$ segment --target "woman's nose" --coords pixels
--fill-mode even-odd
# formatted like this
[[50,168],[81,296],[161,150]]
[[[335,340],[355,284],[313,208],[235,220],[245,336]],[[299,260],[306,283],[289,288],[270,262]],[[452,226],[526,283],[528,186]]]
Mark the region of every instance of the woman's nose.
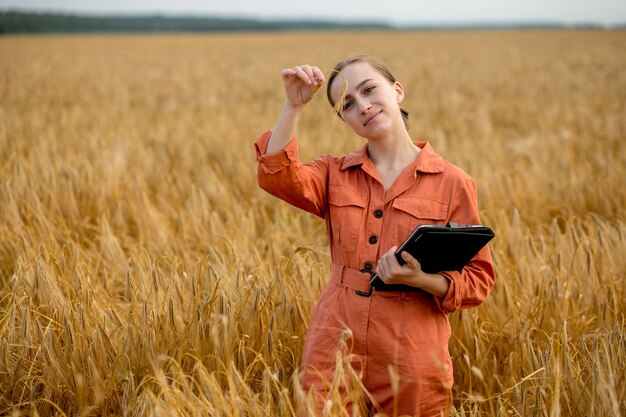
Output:
[[358,103],[359,109],[362,114],[364,114],[368,112],[372,106],[371,105],[368,100],[360,100],[356,103]]

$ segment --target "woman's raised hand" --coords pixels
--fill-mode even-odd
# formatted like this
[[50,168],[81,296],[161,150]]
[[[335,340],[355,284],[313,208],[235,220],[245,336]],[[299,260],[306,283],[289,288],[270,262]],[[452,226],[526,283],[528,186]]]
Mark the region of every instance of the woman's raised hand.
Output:
[[297,67],[281,70],[281,76],[286,94],[286,100],[281,113],[273,129],[266,148],[266,154],[277,152],[283,149],[295,135],[299,117],[303,108],[313,97],[319,88],[324,82],[324,76],[318,67],[307,65],[295,66]]
[[294,107],[302,107],[311,100],[325,80],[322,72],[318,67],[305,64],[291,68],[281,70],[281,76],[285,90],[287,103]]

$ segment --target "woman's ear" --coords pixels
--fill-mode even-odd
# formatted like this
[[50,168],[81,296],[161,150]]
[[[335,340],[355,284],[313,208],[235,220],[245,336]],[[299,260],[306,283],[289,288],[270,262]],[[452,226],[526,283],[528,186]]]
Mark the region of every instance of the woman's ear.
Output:
[[396,93],[398,103],[402,103],[404,96],[404,89],[400,82],[395,82],[394,85],[394,89]]

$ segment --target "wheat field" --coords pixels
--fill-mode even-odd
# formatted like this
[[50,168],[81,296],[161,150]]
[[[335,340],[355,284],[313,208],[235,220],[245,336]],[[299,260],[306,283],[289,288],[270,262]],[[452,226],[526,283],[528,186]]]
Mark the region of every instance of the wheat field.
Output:
[[[403,106],[410,110],[410,132],[415,140],[429,140],[439,153],[477,179],[481,220],[497,233],[491,246],[497,273],[496,287],[483,306],[451,315],[453,336],[449,346],[455,369],[453,416],[626,416],[626,76],[626,31],[360,32],[178,35],[0,36],[0,416],[291,416],[312,411],[310,401],[299,387],[297,375],[308,319],[325,282],[329,261],[324,223],[265,194],[256,185],[255,136],[273,126],[283,104],[280,69],[303,63],[316,64],[327,72],[345,56],[361,53],[379,56],[388,63],[408,92]],[[363,144],[335,115],[320,93],[305,111],[298,133],[302,160],[326,153],[340,155]],[[337,391],[323,412],[328,416],[347,415]],[[351,371],[338,366],[337,382]]]

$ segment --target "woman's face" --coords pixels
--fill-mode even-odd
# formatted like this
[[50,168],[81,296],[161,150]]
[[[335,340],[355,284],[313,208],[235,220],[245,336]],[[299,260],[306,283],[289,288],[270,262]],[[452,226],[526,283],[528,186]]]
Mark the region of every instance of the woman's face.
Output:
[[336,104],[340,99],[344,78],[347,83],[344,102],[339,110],[340,116],[358,135],[368,139],[377,139],[387,136],[397,129],[405,129],[401,114],[399,104],[404,96],[403,88],[398,82],[392,83],[367,62],[357,62],[347,66],[333,79],[330,91],[333,100]]

